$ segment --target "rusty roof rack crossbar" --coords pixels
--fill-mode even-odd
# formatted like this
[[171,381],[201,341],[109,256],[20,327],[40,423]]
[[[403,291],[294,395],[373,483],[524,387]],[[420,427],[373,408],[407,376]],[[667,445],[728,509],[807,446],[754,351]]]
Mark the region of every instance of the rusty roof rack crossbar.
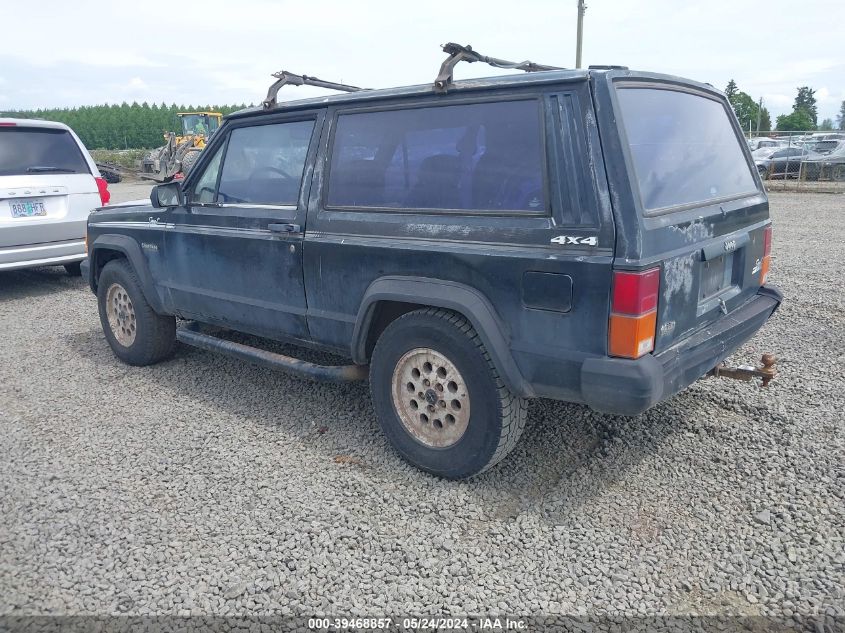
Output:
[[473,50],[471,46],[464,46],[450,42],[441,47],[449,56],[442,64],[438,75],[434,82],[434,88],[436,92],[446,92],[453,81],[453,69],[459,62],[464,61],[471,63],[482,62],[494,67],[506,69],[521,70],[527,72],[533,72],[553,70],[564,70],[564,68],[539,64],[530,61],[514,62],[482,55]]
[[274,107],[277,103],[277,93],[283,86],[288,85],[300,86],[305,85],[321,87],[346,92],[355,92],[367,89],[349,85],[322,80],[313,76],[299,75],[283,70],[272,74],[278,80],[272,84],[268,90],[267,96],[263,102],[264,109],[269,109]]

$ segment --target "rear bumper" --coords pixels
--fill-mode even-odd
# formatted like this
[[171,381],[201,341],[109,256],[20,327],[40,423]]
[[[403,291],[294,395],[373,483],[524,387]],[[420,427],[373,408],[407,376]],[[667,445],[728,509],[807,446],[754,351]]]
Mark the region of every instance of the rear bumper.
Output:
[[0,271],[21,269],[37,267],[67,264],[81,261],[85,256],[85,243],[83,239],[31,245],[0,248]]
[[762,286],[754,298],[710,326],[680,342],[671,348],[655,355],[648,355],[636,360],[612,358],[591,358],[583,363],[581,373],[581,387],[584,402],[597,411],[622,415],[636,415],[685,388],[712,369],[753,336],[776,310],[783,298],[782,293],[774,286]]

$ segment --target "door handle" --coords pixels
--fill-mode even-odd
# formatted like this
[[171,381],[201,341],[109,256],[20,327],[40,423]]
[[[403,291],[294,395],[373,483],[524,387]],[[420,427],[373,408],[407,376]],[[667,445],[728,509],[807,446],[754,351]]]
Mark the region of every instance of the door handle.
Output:
[[271,232],[280,233],[301,233],[301,229],[300,225],[296,224],[287,224],[269,223],[268,228]]

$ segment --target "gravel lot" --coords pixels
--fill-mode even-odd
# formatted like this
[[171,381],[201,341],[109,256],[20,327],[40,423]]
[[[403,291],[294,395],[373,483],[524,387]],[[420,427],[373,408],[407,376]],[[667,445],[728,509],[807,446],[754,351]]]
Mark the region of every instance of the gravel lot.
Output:
[[[318,385],[182,346],[172,360],[151,368],[131,368],[114,359],[101,333],[94,298],[82,282],[55,268],[0,274],[0,446],[0,613],[433,614],[652,614],[845,615],[845,406],[844,195],[772,194],[775,229],[772,279],[788,297],[773,321],[732,360],[749,363],[768,350],[779,355],[781,375],[767,391],[736,381],[705,380],[642,416],[631,419],[596,414],[580,406],[535,400],[521,444],[502,465],[470,482],[441,482],[408,466],[393,453],[380,434],[365,386]],[[112,185],[116,201],[125,192]]]

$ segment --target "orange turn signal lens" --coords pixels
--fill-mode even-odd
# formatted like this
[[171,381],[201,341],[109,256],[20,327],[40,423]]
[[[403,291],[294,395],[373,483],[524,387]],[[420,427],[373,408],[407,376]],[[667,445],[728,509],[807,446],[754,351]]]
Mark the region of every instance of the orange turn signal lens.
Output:
[[760,283],[761,285],[765,284],[766,278],[769,271],[770,265],[770,255],[765,255],[762,259],[760,270]]
[[635,359],[653,351],[655,338],[657,310],[638,316],[629,316],[611,313],[609,321],[609,355]]

